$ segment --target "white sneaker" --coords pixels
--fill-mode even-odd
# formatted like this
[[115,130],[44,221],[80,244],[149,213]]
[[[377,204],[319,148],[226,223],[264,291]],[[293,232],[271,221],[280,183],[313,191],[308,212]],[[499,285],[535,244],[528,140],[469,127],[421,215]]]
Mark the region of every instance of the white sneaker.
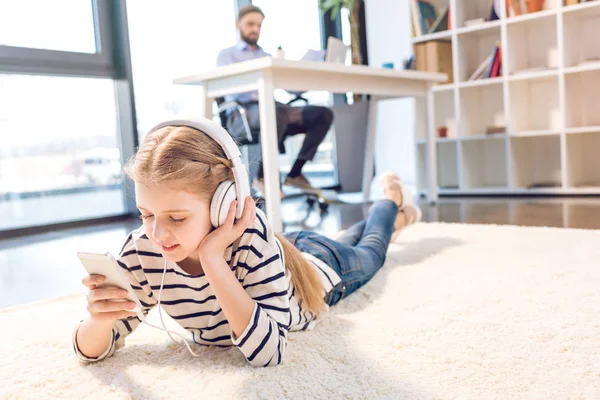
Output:
[[[255,190],[263,195],[265,195],[265,186],[264,179],[254,179],[253,184],[253,186],[254,190]],[[280,187],[280,198],[282,199],[284,198],[284,194]]]

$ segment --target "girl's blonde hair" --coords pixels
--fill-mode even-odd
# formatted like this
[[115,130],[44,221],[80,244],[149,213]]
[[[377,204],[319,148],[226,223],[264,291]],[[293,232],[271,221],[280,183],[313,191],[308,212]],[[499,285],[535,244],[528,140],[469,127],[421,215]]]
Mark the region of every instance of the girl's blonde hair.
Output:
[[[125,166],[125,173],[136,182],[147,184],[162,184],[168,182],[171,187],[199,195],[201,199],[209,202],[221,182],[234,179],[231,161],[228,160],[221,146],[207,135],[189,127],[168,126],[148,134],[136,154]],[[316,272],[298,250],[282,236],[275,234],[282,245],[287,268],[290,272],[292,281],[296,294],[304,309],[317,315],[326,308],[323,296],[323,288]]]

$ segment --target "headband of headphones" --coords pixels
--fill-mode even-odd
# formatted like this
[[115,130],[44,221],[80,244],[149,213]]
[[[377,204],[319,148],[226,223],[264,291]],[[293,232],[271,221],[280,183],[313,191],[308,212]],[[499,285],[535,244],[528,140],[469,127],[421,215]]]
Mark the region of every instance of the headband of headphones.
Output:
[[238,202],[236,216],[236,218],[241,218],[243,210],[243,206],[245,198],[250,195],[250,188],[248,174],[241,160],[241,154],[237,145],[226,130],[218,124],[206,118],[194,118],[192,119],[177,119],[164,121],[153,127],[149,132],[150,133],[168,126],[184,126],[195,129],[204,133],[217,142],[223,149],[227,158],[231,161],[233,165],[232,169],[234,176]]

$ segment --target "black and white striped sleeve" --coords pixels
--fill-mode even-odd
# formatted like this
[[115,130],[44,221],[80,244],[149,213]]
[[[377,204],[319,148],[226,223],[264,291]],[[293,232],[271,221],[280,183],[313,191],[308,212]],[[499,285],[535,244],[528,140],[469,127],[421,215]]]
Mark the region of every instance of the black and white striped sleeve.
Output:
[[248,325],[242,334],[237,339],[232,331],[232,341],[242,352],[251,365],[264,367],[277,365],[281,363],[287,344],[287,336],[291,318],[288,290],[290,285],[285,273],[284,256],[279,243],[275,237],[271,236],[260,246],[261,237],[256,238],[253,250],[249,252],[244,262],[238,263],[238,268],[243,268],[245,274],[241,283],[246,291],[255,301],[254,309]]
[[[130,234],[117,259],[118,266],[122,268],[142,306],[142,311],[145,316],[156,304],[156,301],[152,293],[150,286],[147,281],[136,250],[132,236]],[[75,352],[81,361],[90,362],[95,362],[104,359],[113,355],[115,351],[125,345],[125,338],[135,330],[141,322],[140,317],[135,316],[115,321],[112,331],[112,338],[110,346],[103,354],[96,358],[90,358],[81,353],[78,348],[76,342],[76,334],[80,324],[75,329],[73,333],[73,343]]]

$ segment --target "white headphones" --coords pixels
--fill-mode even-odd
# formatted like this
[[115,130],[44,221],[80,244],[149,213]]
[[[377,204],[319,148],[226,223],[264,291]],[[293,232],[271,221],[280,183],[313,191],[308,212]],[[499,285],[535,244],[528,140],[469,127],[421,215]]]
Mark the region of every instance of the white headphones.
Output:
[[184,126],[195,129],[207,135],[217,142],[223,149],[227,157],[233,164],[232,170],[234,175],[234,181],[225,181],[219,185],[211,200],[210,211],[211,224],[215,227],[221,226],[224,222],[226,218],[231,204],[234,200],[238,200],[236,218],[241,218],[245,199],[251,195],[248,175],[247,171],[241,160],[241,155],[237,145],[226,130],[218,124],[206,118],[196,118],[192,119],[178,119],[165,121],[153,127],[149,133],[168,126]]

